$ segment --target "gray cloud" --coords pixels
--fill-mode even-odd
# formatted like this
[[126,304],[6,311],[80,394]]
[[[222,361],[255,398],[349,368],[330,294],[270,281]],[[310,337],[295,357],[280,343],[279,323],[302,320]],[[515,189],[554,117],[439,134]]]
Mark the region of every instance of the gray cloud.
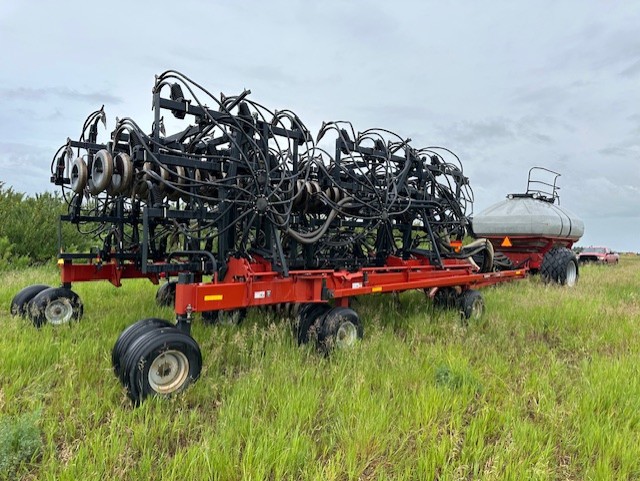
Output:
[[594,218],[619,217],[631,217],[638,216],[638,205],[640,205],[640,186],[627,183],[617,183],[605,177],[598,179],[590,178],[568,179],[565,186],[572,191],[571,205],[577,207],[573,209],[582,216]]
[[363,106],[360,113],[362,117],[372,118],[376,125],[381,124],[389,125],[410,124],[414,128],[422,123],[429,122],[437,118],[435,113],[428,107],[414,103],[412,104],[406,103],[390,104],[385,101],[372,105]]
[[15,124],[17,118],[26,119],[29,121],[40,122],[46,122],[55,121],[63,118],[63,112],[58,108],[51,110],[49,106],[47,106],[47,112],[44,112],[28,108],[17,108],[6,110],[0,113],[0,121],[8,122],[12,120]]
[[640,150],[638,147],[619,145],[613,145],[598,150],[598,154],[608,157],[635,158],[640,157]]
[[15,190],[19,192],[41,192],[45,190],[53,190],[49,187],[50,169],[51,160],[55,151],[49,151],[49,149],[26,144],[10,142],[0,142],[0,180],[6,183],[7,187],[16,185],[19,186]]
[[532,86],[532,87],[521,90],[513,96],[513,101],[520,102],[527,104],[532,104],[539,106],[542,104],[557,104],[566,100],[566,88],[558,86],[546,86],[542,87],[536,86]]
[[634,114],[629,116],[628,116],[627,120],[631,123],[629,130],[629,134],[636,140],[640,143],[640,114]]
[[296,85],[298,81],[297,75],[294,73],[293,66],[289,72],[286,69],[276,65],[265,63],[252,62],[235,65],[234,70],[239,74],[241,78],[246,78],[248,82],[265,82],[283,86],[289,86]]
[[640,50],[640,40],[637,33],[637,24],[627,28],[614,29],[609,34],[598,50],[599,58],[596,56],[595,65],[600,68],[605,68],[615,65],[639,61],[638,53]]
[[66,87],[48,87],[40,88],[19,87],[15,88],[6,88],[0,89],[0,98],[7,100],[12,100],[41,101],[51,97],[56,97],[67,100],[80,101],[84,102],[110,104],[115,105],[123,103],[122,98],[105,92],[81,92],[77,90]]
[[621,71],[620,75],[624,77],[634,77],[639,74],[640,74],[640,58],[639,58],[629,66]]
[[637,25],[632,16],[628,15],[611,24],[605,25],[603,21],[589,24],[568,35],[551,58],[551,66],[556,69],[567,70],[584,66],[594,73],[618,72],[620,68],[627,69],[630,63],[637,61],[640,48],[640,39],[637,34]]
[[507,143],[519,141],[525,141],[537,144],[546,144],[552,142],[552,136],[538,130],[538,120],[528,117],[524,117],[516,121],[505,118],[492,118],[475,121],[465,121],[455,122],[446,126],[437,127],[438,132],[456,144],[461,145],[484,146],[500,143]]
[[456,139],[457,143],[479,145],[484,145],[500,141],[512,140],[515,136],[513,125],[504,119],[497,118],[477,121],[462,121],[451,124],[446,127],[438,129],[441,133],[445,133],[449,138]]

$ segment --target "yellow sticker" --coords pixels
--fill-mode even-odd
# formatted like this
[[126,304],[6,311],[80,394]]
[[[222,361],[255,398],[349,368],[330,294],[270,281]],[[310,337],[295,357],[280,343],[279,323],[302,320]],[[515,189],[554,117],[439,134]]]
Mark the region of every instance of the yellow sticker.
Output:
[[381,287],[383,286],[375,286],[377,287],[372,287],[372,288],[371,292],[375,293],[376,292],[381,292],[383,288]]
[[205,301],[219,301],[223,300],[223,295],[219,294],[216,294],[212,295],[206,295],[204,298]]

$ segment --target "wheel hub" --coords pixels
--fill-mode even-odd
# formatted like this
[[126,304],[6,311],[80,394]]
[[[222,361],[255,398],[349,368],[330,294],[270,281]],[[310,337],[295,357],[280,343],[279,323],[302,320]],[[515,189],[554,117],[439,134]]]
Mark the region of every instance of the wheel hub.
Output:
[[483,313],[484,308],[482,300],[478,299],[476,299],[476,301],[472,303],[471,315],[470,317],[477,320],[481,318]]
[[64,324],[70,321],[73,315],[73,307],[69,299],[61,298],[62,299],[57,299],[49,303],[45,309],[45,317],[50,324],[57,325]]
[[355,325],[350,321],[344,321],[339,327],[336,336],[336,346],[339,348],[346,348],[352,346],[356,342],[357,338],[357,329]]
[[149,368],[148,379],[150,387],[158,394],[170,394],[183,388],[189,376],[189,362],[184,353],[176,350],[168,350],[155,358]]

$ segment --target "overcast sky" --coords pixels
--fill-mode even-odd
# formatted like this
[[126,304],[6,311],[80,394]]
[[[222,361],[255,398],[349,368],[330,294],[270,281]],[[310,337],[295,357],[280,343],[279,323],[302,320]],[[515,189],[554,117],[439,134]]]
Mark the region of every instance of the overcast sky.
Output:
[[579,245],[608,245],[615,249],[640,251],[640,2],[537,1],[446,2],[418,1],[218,1],[74,1],[0,0],[0,180],[22,192],[54,191],[48,176],[52,156],[67,137],[78,138],[85,116],[105,104],[110,131],[117,117],[129,116],[148,129],[151,124],[151,90],[155,75],[170,68],[179,70],[213,91],[233,95],[249,87],[253,99],[273,109],[292,108],[315,134],[324,120],[351,120],[358,131],[381,126],[413,139],[414,146],[442,145],[458,153],[475,193],[475,213],[526,187],[528,168],[541,165],[560,172],[561,204],[584,220],[586,233]]

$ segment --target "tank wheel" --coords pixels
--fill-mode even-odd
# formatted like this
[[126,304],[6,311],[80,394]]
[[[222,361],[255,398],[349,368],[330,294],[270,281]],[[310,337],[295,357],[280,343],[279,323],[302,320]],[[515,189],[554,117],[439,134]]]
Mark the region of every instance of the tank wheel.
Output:
[[319,335],[317,322],[327,311],[331,310],[331,306],[325,303],[307,303],[300,307],[296,320],[296,335],[298,344],[307,344],[313,337],[318,338]]
[[443,309],[450,309],[455,307],[458,295],[454,287],[444,287],[442,288],[438,288],[433,298],[433,305],[438,308]]
[[544,255],[540,270],[541,276],[545,282],[552,282],[571,287],[575,286],[578,281],[579,273],[578,260],[576,255],[570,249],[563,247],[553,248]]
[[352,347],[357,341],[363,337],[363,328],[359,317],[356,312],[349,308],[343,307],[334,307],[326,312],[319,320],[320,325],[318,339],[319,346],[326,352],[336,349],[346,349]]
[[12,298],[10,310],[12,316],[19,316],[24,317],[27,313],[28,303],[38,294],[44,290],[50,288],[50,286],[44,285],[31,285],[21,290]]
[[461,317],[464,320],[479,320],[483,316],[485,307],[483,299],[479,291],[472,289],[467,289],[459,296],[458,301]]
[[156,305],[163,307],[170,307],[174,306],[175,302],[176,287],[177,281],[168,281],[159,287],[156,293]]
[[58,288],[50,288],[43,290],[34,297],[27,306],[27,312],[31,320],[36,327],[40,327],[47,323],[54,325],[59,325],[66,324],[74,320],[79,320],[83,314],[83,305],[78,295],[68,288],[60,287]]
[[123,355],[128,349],[131,343],[148,331],[162,327],[172,327],[173,325],[168,321],[156,318],[149,318],[140,320],[124,329],[119,336],[112,350],[112,364],[114,372],[121,382],[125,382],[125,372],[123,368],[122,359]]
[[219,324],[234,325],[239,325],[246,317],[248,309],[242,308],[240,309],[208,311],[202,312],[202,318],[205,323],[211,325]]
[[131,399],[136,404],[140,404],[147,396],[169,396],[183,390],[199,377],[202,367],[202,358],[200,349],[196,341],[189,335],[173,327],[157,327],[143,333],[133,341],[122,357],[122,365],[124,370],[125,386]]

